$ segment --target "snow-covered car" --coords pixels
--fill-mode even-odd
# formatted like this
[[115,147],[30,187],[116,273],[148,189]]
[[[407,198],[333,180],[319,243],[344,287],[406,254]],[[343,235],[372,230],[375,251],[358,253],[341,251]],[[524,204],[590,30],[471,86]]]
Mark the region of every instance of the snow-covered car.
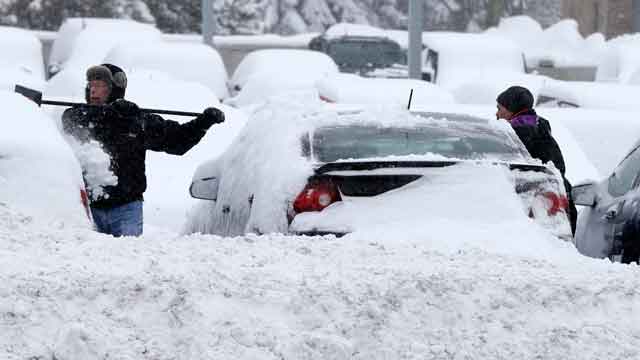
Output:
[[[511,204],[518,203],[518,210],[509,212],[523,218],[528,216],[557,236],[570,239],[571,234],[566,214],[567,198],[558,173],[532,159],[511,128],[502,122],[455,114],[411,113],[405,110],[371,111],[302,111],[296,114],[290,113],[276,105],[258,112],[224,155],[200,166],[194,176],[190,191],[195,198],[214,200],[202,202],[191,214],[186,231],[230,235],[252,233],[343,234],[365,229],[374,224],[411,217],[422,219],[428,213],[438,209],[429,209],[429,200],[436,184],[451,183],[451,189],[462,187],[464,192],[481,191],[487,185],[476,175],[493,170],[500,179],[499,193],[511,197]],[[408,211],[417,204],[424,207],[417,211]]]
[[448,91],[434,84],[419,80],[409,79],[364,78],[353,74],[345,74],[341,73],[322,78],[315,84],[321,100],[331,103],[348,104],[383,104],[408,106],[411,98],[411,104],[424,106],[430,104],[454,104],[454,98]]
[[598,258],[604,258],[608,257],[612,260],[627,263],[640,261],[640,142],[638,142],[608,177],[600,181],[591,181],[574,186],[572,192],[576,205],[584,206],[578,218],[575,240],[576,246],[581,253],[588,256]]
[[37,37],[32,33],[22,29],[10,27],[0,26],[0,46],[3,50],[3,54],[0,58],[0,89],[13,91],[16,84],[23,85],[34,89],[43,90],[45,79],[44,72],[44,64],[41,44]]
[[26,98],[8,91],[0,91],[0,105],[3,110],[0,135],[0,206],[8,206],[12,209],[43,223],[61,223],[87,227],[91,224],[89,215],[88,200],[83,181],[81,168],[68,143],[64,140],[55,123],[49,118],[32,102]]
[[59,72],[66,67],[68,62],[75,57],[88,57],[91,64],[101,63],[105,56],[115,44],[126,42],[135,42],[141,45],[151,42],[162,42],[162,33],[152,25],[124,19],[96,18],[68,18],[61,25],[51,49],[48,62],[48,71],[51,76]]
[[327,55],[320,52],[309,50],[281,49],[265,49],[251,52],[241,61],[231,77],[228,86],[231,95],[234,96],[242,90],[249,79],[254,76],[264,76],[271,73],[282,74],[287,74],[287,77],[294,78],[301,76],[308,78],[310,77],[318,79],[325,75],[338,73],[338,67],[334,61]]
[[[406,54],[398,43],[386,37],[345,35],[337,37],[330,37],[323,35],[312,39],[309,45],[310,49],[325,53],[331,57],[337,64],[341,72],[350,73],[355,73],[363,76],[382,77],[407,77],[408,73],[406,70],[407,59]],[[397,65],[403,65],[404,72],[396,71],[397,72],[390,71],[386,73],[383,70],[390,69]],[[399,76],[392,76],[395,74]]]
[[166,73],[177,79],[199,83],[214,91],[219,99],[225,99],[228,95],[227,85],[228,76],[222,59],[218,52],[211,47],[201,43],[189,43],[168,42],[156,44],[135,44],[127,43],[116,46],[105,57],[104,62],[117,64],[128,72],[138,69],[154,70]]
[[561,81],[548,79],[540,89],[537,101],[539,106],[576,107],[591,109],[614,109],[625,111],[636,108],[637,98],[638,87],[633,85],[627,85],[615,83],[590,82],[570,81]]
[[547,77],[525,73],[526,68],[522,51],[514,42],[496,35],[440,32],[428,32],[423,34],[423,43],[425,47],[422,53],[423,63],[423,78],[435,83],[452,92],[457,102],[467,104],[495,104],[495,98],[502,91],[510,86],[517,85],[527,87],[536,98],[539,91]]

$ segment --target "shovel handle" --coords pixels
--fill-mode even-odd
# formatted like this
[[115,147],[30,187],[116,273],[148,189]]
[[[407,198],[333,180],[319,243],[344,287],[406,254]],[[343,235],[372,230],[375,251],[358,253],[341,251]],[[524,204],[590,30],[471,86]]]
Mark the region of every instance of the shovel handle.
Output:
[[[200,113],[188,112],[168,110],[141,108],[140,107],[140,111],[144,113],[151,113],[168,115],[181,116],[196,117],[202,114]],[[70,102],[58,101],[42,100],[40,104],[50,105],[72,107],[82,106],[85,107],[99,107],[103,105],[95,105],[76,103]]]

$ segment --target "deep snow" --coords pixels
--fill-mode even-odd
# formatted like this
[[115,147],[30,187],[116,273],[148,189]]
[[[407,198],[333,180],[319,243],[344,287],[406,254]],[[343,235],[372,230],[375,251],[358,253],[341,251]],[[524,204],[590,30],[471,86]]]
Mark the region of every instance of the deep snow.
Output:
[[0,334],[0,357],[7,359],[35,358],[68,360],[117,358],[124,359],[535,359],[632,359],[640,356],[636,343],[640,335],[638,323],[640,268],[579,257],[571,245],[536,231],[524,233],[520,224],[506,223],[492,224],[473,222],[464,227],[445,219],[410,227],[378,229],[341,238],[321,237],[250,236],[234,238],[202,236],[177,237],[167,233],[149,233],[141,238],[112,238],[83,230],[41,228],[0,204]]

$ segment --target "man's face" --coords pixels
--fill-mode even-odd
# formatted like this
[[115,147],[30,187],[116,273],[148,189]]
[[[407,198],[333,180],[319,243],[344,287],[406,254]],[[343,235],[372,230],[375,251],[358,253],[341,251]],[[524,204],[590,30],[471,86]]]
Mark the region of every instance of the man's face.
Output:
[[513,117],[513,113],[508,110],[503,106],[499,104],[497,104],[497,108],[496,117],[498,119],[504,119],[508,121],[509,120]]
[[110,93],[110,90],[108,85],[105,81],[101,80],[91,80],[88,85],[89,87],[89,103],[93,105],[102,105],[106,104],[108,98]]

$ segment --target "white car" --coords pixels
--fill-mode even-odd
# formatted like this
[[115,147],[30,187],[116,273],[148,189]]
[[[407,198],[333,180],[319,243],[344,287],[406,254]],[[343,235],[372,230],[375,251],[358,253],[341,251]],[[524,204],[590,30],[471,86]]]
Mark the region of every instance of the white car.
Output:
[[538,102],[538,106],[567,107],[577,107],[589,109],[610,109],[614,110],[627,111],[635,109],[637,102],[637,98],[638,86],[613,83],[594,82],[564,81],[548,79],[539,91]]
[[3,50],[3,54],[0,58],[0,89],[12,91],[16,84],[39,90],[43,90],[45,81],[44,68],[44,64],[41,43],[33,33],[22,29],[17,28],[0,26],[0,46]]
[[310,77],[318,79],[326,75],[338,73],[338,67],[334,61],[326,54],[320,52],[309,50],[277,49],[267,49],[254,51],[245,56],[236,69],[229,81],[228,87],[231,95],[234,96],[242,90],[249,79],[253,76],[272,73],[281,74],[287,74],[288,77],[294,78],[299,76]]
[[49,74],[53,75],[65,68],[68,61],[77,56],[84,56],[95,59],[92,64],[99,63],[115,44],[129,41],[136,42],[140,45],[162,41],[162,33],[152,25],[124,19],[96,18],[68,18],[63,22],[58,31],[49,56],[48,65]]
[[499,93],[510,86],[517,85],[523,86],[529,89],[535,98],[547,78],[539,75],[526,74],[524,56],[521,50],[514,42],[497,35],[441,32],[428,32],[423,34],[423,43],[426,47],[423,51],[423,73],[427,68],[428,74],[423,74],[423,78],[428,79],[453,93],[456,102],[466,104],[495,104],[495,99]]
[[138,69],[164,72],[179,80],[194,82],[202,84],[214,92],[219,99],[225,99],[228,95],[227,85],[228,75],[221,57],[217,51],[211,47],[201,43],[188,43],[166,42],[167,43],[137,44],[127,43],[116,46],[105,57],[104,62],[118,65],[127,72]]
[[419,80],[409,79],[364,78],[357,75],[340,73],[320,79],[316,84],[320,99],[329,103],[350,104],[380,104],[408,106],[411,99],[411,104],[424,106],[430,104],[454,104],[454,98],[450,92],[434,84]]
[[[193,210],[186,227],[186,231],[230,235],[253,233],[343,234],[365,229],[375,224],[401,221],[407,217],[423,221],[428,213],[437,214],[439,209],[429,206],[431,197],[442,195],[441,185],[466,195],[479,216],[488,211],[483,204],[497,192],[506,200],[488,207],[498,213],[525,220],[529,217],[562,239],[572,237],[566,215],[567,199],[559,174],[532,159],[511,128],[503,122],[453,114],[413,113],[403,110],[337,112],[323,109],[293,111],[276,104],[257,112],[225,154],[200,166],[194,176],[190,191],[193,197],[209,200],[201,203]],[[475,202],[485,191],[491,195]]]
[[83,181],[81,168],[72,151],[53,121],[44,114],[36,105],[26,98],[8,91],[0,91],[0,104],[4,110],[1,120],[0,143],[0,203],[36,220],[46,223],[71,224],[88,228],[91,224],[88,200]]

